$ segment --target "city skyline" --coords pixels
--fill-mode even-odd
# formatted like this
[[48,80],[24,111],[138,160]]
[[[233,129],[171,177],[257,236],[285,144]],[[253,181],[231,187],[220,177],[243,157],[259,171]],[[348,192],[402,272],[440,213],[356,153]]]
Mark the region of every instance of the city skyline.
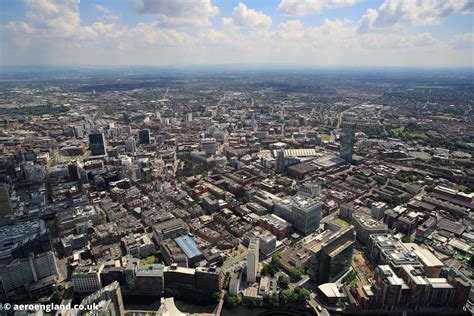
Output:
[[293,1],[289,0],[267,1],[166,1],[139,0],[135,1],[80,1],[27,0],[3,2],[0,16],[2,43],[0,65],[58,64],[125,65],[153,65],[157,66],[222,64],[303,65],[322,67],[354,66],[363,67],[472,67],[473,29],[472,19],[473,3],[467,0],[437,1],[405,1],[401,0],[367,1],[346,0],[332,1]]

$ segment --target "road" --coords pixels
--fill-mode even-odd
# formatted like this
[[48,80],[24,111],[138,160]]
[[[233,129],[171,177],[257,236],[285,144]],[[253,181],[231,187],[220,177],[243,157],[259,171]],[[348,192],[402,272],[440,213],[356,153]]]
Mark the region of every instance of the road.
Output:
[[351,106],[347,109],[343,111],[339,114],[339,118],[338,123],[335,129],[338,130],[340,129],[340,125],[342,124],[343,115],[347,112],[358,106],[372,101],[373,100],[374,100],[381,96],[379,96],[372,98],[372,99],[361,102],[358,103]]

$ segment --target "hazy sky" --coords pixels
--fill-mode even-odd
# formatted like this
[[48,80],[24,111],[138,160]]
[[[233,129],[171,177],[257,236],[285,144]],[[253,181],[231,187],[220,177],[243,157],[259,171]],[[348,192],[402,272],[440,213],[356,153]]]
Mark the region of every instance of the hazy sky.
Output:
[[143,65],[221,64],[244,63],[269,64],[295,64],[319,66],[358,66],[473,67],[474,42],[473,23],[474,0],[255,0],[249,1],[215,0],[0,0],[0,64],[76,64]]

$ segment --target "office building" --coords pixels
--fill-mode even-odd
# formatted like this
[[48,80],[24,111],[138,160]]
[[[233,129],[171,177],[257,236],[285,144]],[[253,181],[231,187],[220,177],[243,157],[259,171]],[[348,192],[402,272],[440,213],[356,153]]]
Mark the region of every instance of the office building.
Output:
[[165,285],[167,289],[196,289],[195,269],[180,267],[175,264],[165,268],[164,277]]
[[342,130],[340,140],[340,158],[344,159],[345,161],[350,162],[352,161],[353,151],[355,132],[356,127],[355,123],[350,122],[346,121],[343,121],[342,126]]
[[160,244],[160,251],[163,257],[165,265],[169,265],[176,264],[181,267],[189,267],[188,262],[188,258],[186,255],[178,245],[173,239],[165,239]]
[[10,297],[15,295],[17,291],[28,290],[33,284],[41,284],[44,280],[53,285],[55,284],[54,278],[60,274],[57,265],[56,258],[53,252],[49,251],[42,254],[34,255],[32,252],[28,258],[16,259],[5,265],[0,265],[0,298],[7,299]]
[[0,217],[6,216],[9,215],[13,215],[13,207],[11,201],[9,190],[9,186],[6,184],[0,183]]
[[387,208],[387,204],[384,202],[379,201],[381,202],[376,202],[371,205],[371,215],[374,219],[379,220],[383,218],[385,213],[385,211]]
[[153,226],[153,235],[156,242],[160,244],[162,240],[179,237],[185,235],[189,234],[189,228],[181,218],[176,218],[159,223]]
[[276,236],[275,236],[268,231],[265,231],[259,238],[259,248],[260,252],[263,256],[265,258],[269,257],[276,249],[276,244],[277,240]]
[[92,306],[92,304],[97,304],[99,310],[89,311],[79,311],[78,316],[98,315],[121,316],[125,316],[125,309],[121,289],[119,283],[115,281],[94,293],[88,296],[81,301],[81,306]]
[[335,231],[326,230],[306,246],[309,251],[308,275],[319,284],[330,282],[334,282],[350,269],[352,260],[352,256],[355,237],[354,227],[350,225],[346,225]]
[[182,251],[183,251],[187,258],[188,265],[189,267],[193,267],[197,265],[198,263],[204,259],[202,254],[193,238],[189,236],[185,235],[174,239],[176,243]]
[[357,239],[364,245],[366,245],[368,241],[370,235],[375,234],[381,234],[386,233],[388,228],[387,225],[370,217],[370,216],[360,212],[352,213],[352,224],[355,228]]
[[220,270],[216,268],[210,267],[197,267],[195,270],[195,276],[196,288],[200,290],[216,292],[222,288],[222,276]]
[[[149,264],[138,268],[133,279],[134,292],[140,295],[149,296],[160,296],[164,294],[165,286],[164,276],[165,266],[160,264]],[[127,283],[129,284],[132,282],[128,281]]]
[[125,140],[125,148],[126,152],[132,153],[136,151],[136,143],[135,139],[131,138],[133,139],[129,139]]
[[320,223],[322,203],[319,201],[299,195],[297,195],[290,198],[278,201],[275,202],[274,213],[278,216],[290,222],[294,228],[305,235],[311,234],[320,227]]
[[277,155],[276,156],[276,161],[275,172],[278,174],[283,173],[285,170],[285,151],[281,149],[281,150],[276,151]]
[[390,234],[373,234],[369,236],[367,244],[367,251],[368,257],[372,264],[377,265],[388,265],[397,273],[402,266],[408,264],[414,267],[423,267],[417,255],[412,251],[403,243]]
[[73,162],[73,163],[68,164],[68,169],[69,179],[72,181],[78,181],[80,178],[80,172],[79,167],[77,163]]
[[97,291],[102,288],[102,285],[100,275],[103,265],[99,266],[95,265],[89,265],[85,266],[78,266],[74,271],[71,277],[71,280],[74,288],[74,292],[79,293],[91,293]]
[[250,242],[248,249],[247,258],[247,282],[251,283],[255,283],[257,274],[258,269],[259,259],[259,240],[255,238],[253,238]]
[[101,156],[106,155],[106,149],[105,138],[103,133],[91,133],[93,134],[89,134],[89,143],[90,155],[93,156]]
[[147,145],[151,144],[151,140],[150,131],[149,129],[143,129],[138,132],[139,140],[139,144],[143,145]]
[[205,138],[201,140],[201,150],[205,152],[207,156],[208,155],[214,155],[216,152],[217,145],[216,140],[215,138]]

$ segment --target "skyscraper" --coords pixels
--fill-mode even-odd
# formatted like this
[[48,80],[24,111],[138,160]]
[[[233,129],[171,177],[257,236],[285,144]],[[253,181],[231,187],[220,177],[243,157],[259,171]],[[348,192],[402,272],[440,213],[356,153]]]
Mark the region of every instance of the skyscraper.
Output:
[[352,162],[353,151],[354,139],[356,126],[354,122],[343,121],[342,125],[342,129],[340,141],[340,157],[348,162]]
[[251,125],[252,131],[256,131],[256,122],[255,113],[252,113],[252,118]]
[[258,269],[259,255],[259,241],[257,238],[253,238],[250,242],[247,255],[247,282],[248,282],[252,283],[256,281],[256,277]]
[[10,197],[9,190],[9,186],[6,184],[0,183],[0,217],[13,214],[13,209]]
[[143,129],[145,130],[140,130],[138,134],[139,138],[139,143],[141,144],[145,144],[147,145],[151,143],[150,138],[150,130],[148,129]]
[[91,133],[93,134],[89,134],[89,148],[92,156],[96,156],[105,155],[106,153],[106,149],[105,138],[103,133]]
[[70,180],[75,181],[79,180],[80,176],[79,168],[76,162],[73,162],[68,165],[68,172]]
[[277,151],[276,164],[276,170],[275,168],[276,173],[283,173],[285,170],[285,155],[284,150],[279,150]]

